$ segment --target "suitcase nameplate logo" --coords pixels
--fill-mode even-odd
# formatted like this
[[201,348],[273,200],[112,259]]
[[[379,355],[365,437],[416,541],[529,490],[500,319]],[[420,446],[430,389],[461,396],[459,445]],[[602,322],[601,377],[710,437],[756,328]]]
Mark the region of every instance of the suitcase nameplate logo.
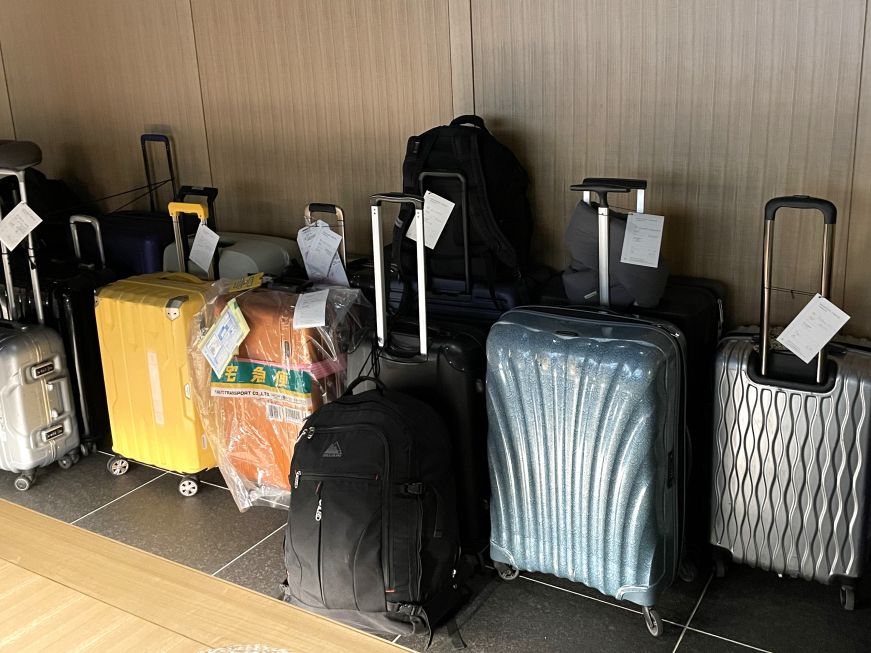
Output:
[[38,364],[32,368],[32,373],[34,378],[38,379],[48,374],[49,374],[55,370],[55,366],[53,362],[48,362],[46,363]]
[[60,436],[64,434],[65,430],[63,426],[59,426],[44,432],[44,438],[46,442]]

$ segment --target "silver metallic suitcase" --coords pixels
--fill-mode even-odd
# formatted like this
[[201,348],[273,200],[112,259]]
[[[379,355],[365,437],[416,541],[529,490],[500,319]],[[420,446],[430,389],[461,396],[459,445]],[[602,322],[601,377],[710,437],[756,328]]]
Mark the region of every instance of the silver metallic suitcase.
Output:
[[854,583],[862,575],[868,552],[871,488],[868,469],[871,452],[871,350],[836,343],[828,345],[813,363],[807,365],[787,351],[770,349],[769,324],[774,218],[778,209],[785,207],[822,210],[825,220],[821,296],[829,296],[836,211],[831,202],[805,197],[784,197],[770,200],[765,207],[762,320],[761,341],[745,335],[727,337],[721,342],[716,361],[716,379],[713,472],[713,503],[710,542],[718,548],[717,576],[724,575],[726,559],[775,572],[828,584],[840,582],[842,606],[851,610],[855,603]]
[[[62,341],[58,334],[42,325],[43,310],[34,254],[32,236],[27,237],[27,246],[33,286],[34,306],[41,325],[31,326],[7,320],[0,321],[0,469],[19,473],[14,486],[19,490],[28,490],[34,480],[36,469],[57,461],[62,468],[69,468],[80,457],[80,445],[69,376]],[[35,144],[24,142],[0,141],[0,176],[17,176],[21,201],[27,203],[23,170],[41,161],[41,152]],[[0,243],[5,284],[6,288],[13,288],[8,249]],[[7,296],[7,315],[17,317],[18,303]]]
[[[512,580],[520,569],[549,573],[585,584],[602,592],[641,605],[648,628],[655,637],[663,632],[663,622],[653,607],[660,593],[674,580],[680,562],[684,481],[684,364],[684,338],[674,326],[603,309],[544,308],[530,307],[508,311],[491,329],[487,342],[487,404],[489,424],[488,451],[492,491],[490,555],[503,578]],[[590,188],[601,196],[599,240],[607,253],[608,220],[607,193],[617,189],[599,186]],[[600,295],[607,306],[609,285],[606,256],[600,256]]]

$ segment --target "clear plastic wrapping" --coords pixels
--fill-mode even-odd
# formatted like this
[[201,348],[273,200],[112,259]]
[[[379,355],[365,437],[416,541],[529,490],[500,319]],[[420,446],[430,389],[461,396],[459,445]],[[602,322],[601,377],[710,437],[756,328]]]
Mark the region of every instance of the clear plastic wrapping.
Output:
[[[285,508],[289,506],[290,485],[288,477],[294,444],[305,420],[317,408],[341,395],[347,382],[347,351],[354,349],[365,330],[361,319],[369,314],[368,305],[358,289],[330,288],[327,295],[324,326],[294,329],[295,308],[302,295],[281,290],[260,287],[240,292],[227,292],[233,286],[227,282],[217,282],[213,292],[194,324],[189,350],[193,395],[207,436],[223,475],[240,511],[259,504]],[[250,330],[221,376],[216,374],[200,350],[201,341],[232,298],[236,302]]]

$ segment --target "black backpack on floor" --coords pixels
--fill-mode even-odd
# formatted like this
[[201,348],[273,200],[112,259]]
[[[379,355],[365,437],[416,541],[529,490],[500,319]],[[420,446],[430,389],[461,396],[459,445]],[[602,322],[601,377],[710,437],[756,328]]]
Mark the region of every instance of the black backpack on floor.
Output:
[[458,535],[454,481],[451,465],[450,437],[440,416],[430,406],[404,394],[378,389],[350,395],[356,381],[341,398],[322,407],[309,417],[296,442],[290,474],[292,488],[285,544],[286,581],[285,599],[292,604],[373,633],[407,634],[428,631],[453,614],[466,598],[455,569],[458,559]]
[[[513,153],[488,131],[482,118],[475,115],[462,115],[448,125],[436,127],[409,139],[403,166],[403,189],[405,193],[423,195],[427,189],[455,203],[455,207],[434,250],[427,250],[428,276],[463,280],[465,274],[462,208],[464,200],[468,223],[471,272],[472,280],[492,284],[495,280],[518,279],[527,268],[533,224],[531,211],[527,196],[528,175]],[[414,214],[406,207],[401,212],[394,227],[391,257],[395,273],[411,274],[415,269],[414,242],[405,237]]]

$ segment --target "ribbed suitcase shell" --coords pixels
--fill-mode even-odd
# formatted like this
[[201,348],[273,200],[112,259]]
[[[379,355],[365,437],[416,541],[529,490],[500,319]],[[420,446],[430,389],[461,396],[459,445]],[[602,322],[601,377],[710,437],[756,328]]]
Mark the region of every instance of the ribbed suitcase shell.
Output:
[[205,435],[192,398],[187,351],[191,321],[204,304],[204,294],[210,283],[185,273],[155,273],[118,281],[100,290],[97,295],[96,312],[114,451],[125,457],[179,473],[195,473],[214,466],[216,462]]
[[736,562],[828,584],[837,577],[860,578],[867,556],[871,495],[868,467],[871,450],[871,351],[842,345],[829,346],[829,356],[838,366],[832,390],[820,393],[774,386],[753,380],[748,371],[754,363],[752,338],[735,336],[722,341],[716,363],[715,437],[713,463],[713,495],[711,543],[729,551]]
[[649,607],[673,580],[679,560],[681,536],[683,418],[682,413],[683,362],[681,338],[642,321],[627,321],[617,317],[559,308],[563,315],[521,308],[507,313],[492,327],[487,343],[487,406],[490,427],[488,445],[492,487],[491,514],[491,558],[521,569],[545,572],[580,582],[613,596]]
[[31,326],[8,322],[0,326],[0,469],[15,472],[24,472],[48,465],[79,447],[79,439],[70,381],[61,339],[54,331],[40,326]]

